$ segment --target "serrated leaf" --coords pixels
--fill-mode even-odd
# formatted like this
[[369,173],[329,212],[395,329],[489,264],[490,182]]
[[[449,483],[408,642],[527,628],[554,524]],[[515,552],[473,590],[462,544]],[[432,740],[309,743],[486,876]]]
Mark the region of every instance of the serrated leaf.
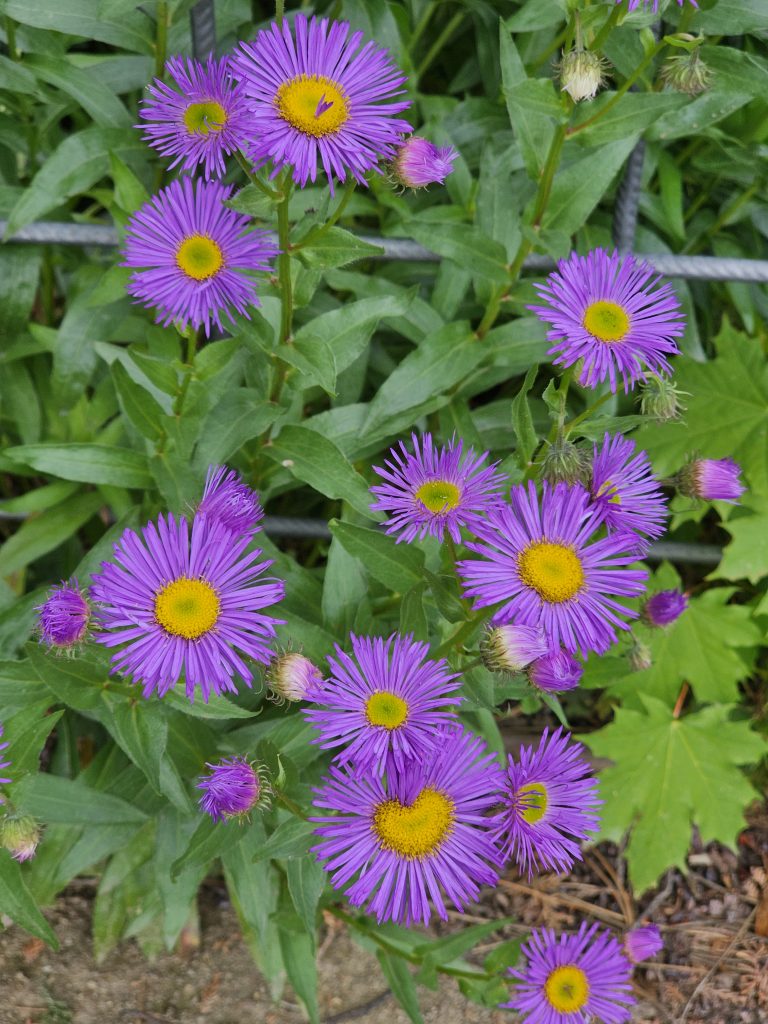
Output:
[[743,810],[757,794],[738,766],[758,762],[766,753],[765,741],[749,728],[748,722],[731,718],[734,708],[716,704],[675,720],[669,707],[654,698],[640,694],[641,711],[617,707],[614,722],[584,739],[595,754],[612,759],[615,765],[602,771],[600,777],[602,832],[616,838],[635,820],[626,853],[632,883],[638,895],[654,884],[665,869],[673,865],[684,869],[691,836],[691,824],[697,824],[704,844],[716,840],[732,846],[744,825]]
[[370,575],[395,592],[404,592],[421,581],[424,562],[424,554],[412,545],[396,545],[395,541],[383,532],[372,530],[336,520],[331,520],[329,524],[331,530],[348,552],[358,558]]
[[736,580],[745,578],[756,584],[764,577],[768,575],[768,530],[765,525],[768,518],[768,508],[763,507],[759,512],[749,509],[738,510],[723,524],[723,528],[731,535],[731,541],[725,548],[722,561],[710,578]]

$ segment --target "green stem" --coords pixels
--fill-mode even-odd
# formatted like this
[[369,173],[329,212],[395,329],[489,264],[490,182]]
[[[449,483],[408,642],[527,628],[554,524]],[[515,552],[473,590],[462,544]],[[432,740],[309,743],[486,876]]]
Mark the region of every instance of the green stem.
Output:
[[276,794],[276,799],[279,802],[296,817],[304,821],[308,820],[307,814],[292,800],[283,793],[279,791]]
[[437,658],[445,656],[452,648],[456,647],[467,637],[472,633],[480,621],[484,618],[486,613],[483,608],[471,614],[470,618],[460,625],[448,639],[438,647],[433,656]]
[[343,214],[355,190],[356,184],[354,179],[350,178],[345,187],[345,191],[336,209],[329,219],[323,224],[311,229],[306,236],[294,245],[293,249],[299,249],[312,245],[320,238],[327,233],[328,230],[336,224]]
[[173,410],[176,417],[181,415],[194,371],[194,364],[197,341],[197,331],[190,326],[185,333],[187,341],[185,366],[184,367],[184,375],[180,389],[175,400]]
[[742,193],[734,198],[722,211],[713,225],[704,232],[689,240],[680,251],[684,253],[695,252],[705,237],[714,237],[722,228],[726,226],[734,214],[751,199],[753,195],[763,187],[764,182],[760,178]]
[[293,312],[293,296],[292,292],[290,242],[289,236],[290,230],[289,205],[291,186],[290,180],[285,176],[283,197],[277,205],[278,241],[280,252],[278,259],[278,272],[282,303],[281,314],[281,328],[280,339],[281,343],[287,343],[291,335]]
[[409,42],[409,47],[412,59],[417,44],[426,28],[437,5],[437,0],[430,0],[423,12],[421,17],[415,27]]
[[163,76],[167,52],[167,42],[169,13],[167,0],[157,0],[156,19],[156,45],[155,68],[155,74],[158,78]]
[[614,396],[612,392],[608,392],[600,397],[584,411],[564,426],[563,432],[566,436],[577,426]]
[[631,75],[614,94],[608,102],[593,116],[569,129],[567,136],[571,137],[581,131],[595,123],[616,105],[642,75],[646,69],[655,59],[658,53],[667,45],[662,39],[646,56]]
[[430,48],[424,59],[418,67],[415,74],[416,82],[419,82],[424,73],[438,55],[463,20],[466,15],[466,11],[458,11],[450,20]]
[[16,47],[16,40],[15,23],[10,17],[5,16],[5,25],[7,45],[10,59],[14,61],[20,60],[20,54]]
[[624,12],[623,5],[615,5],[602,27],[592,41],[590,49],[597,50],[601,48],[613,29],[617,24],[620,17]]
[[244,171],[250,182],[272,200],[277,202],[281,197],[282,193],[273,189],[263,182],[253,170],[247,160],[244,154],[239,151],[235,151],[236,160]]
[[276,7],[276,19],[278,26],[282,26],[282,23],[284,18],[285,0],[276,0],[275,9]]

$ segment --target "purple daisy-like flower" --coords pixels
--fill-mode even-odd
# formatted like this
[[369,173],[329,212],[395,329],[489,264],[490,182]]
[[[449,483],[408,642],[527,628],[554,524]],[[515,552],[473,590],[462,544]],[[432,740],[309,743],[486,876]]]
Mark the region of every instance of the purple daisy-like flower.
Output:
[[248,814],[259,802],[262,795],[262,781],[257,770],[243,757],[232,757],[213,764],[205,762],[210,772],[207,776],[201,776],[196,788],[202,790],[203,794],[199,800],[200,809],[210,815],[215,822],[233,818],[240,818]]
[[[9,741],[4,741],[0,742],[0,773],[11,766],[11,762],[3,759],[3,751],[9,747]],[[6,785],[11,783],[12,779],[8,777],[0,776],[0,785]],[[2,740],[3,732],[3,724],[0,722],[0,740]],[[0,805],[5,802],[0,794]]]
[[328,657],[331,676],[321,686],[308,692],[307,699],[324,706],[320,709],[303,709],[304,716],[320,732],[316,742],[325,748],[345,747],[337,757],[342,764],[351,762],[357,772],[372,770],[381,771],[389,766],[401,772],[409,759],[424,760],[437,745],[441,726],[455,724],[456,716],[451,707],[463,699],[456,693],[461,684],[459,676],[451,672],[445,660],[428,659],[429,645],[395,633],[388,639],[351,636],[353,657],[336,647],[336,658]]
[[442,541],[446,532],[458,544],[461,540],[461,526],[472,528],[482,520],[482,515],[500,501],[500,491],[506,480],[506,475],[495,472],[496,463],[486,465],[488,451],[477,456],[472,448],[464,450],[463,441],[452,441],[440,448],[435,447],[430,433],[425,433],[420,440],[414,432],[412,436],[413,454],[401,440],[399,447],[390,449],[391,460],[385,461],[385,468],[374,466],[374,470],[386,483],[370,487],[376,498],[370,509],[389,513],[384,525],[388,534],[399,534],[397,542],[409,542],[430,535]]
[[277,702],[295,702],[308,699],[309,695],[323,686],[323,678],[320,669],[300,653],[289,652],[273,659],[266,674],[265,681]]
[[76,579],[52,589],[44,603],[35,609],[39,614],[39,627],[41,640],[50,648],[69,649],[82,641],[86,636],[90,619],[90,609],[86,600],[80,590]]
[[240,474],[223,466],[210,466],[207,472],[202,499],[197,509],[198,515],[206,517],[220,524],[237,535],[252,534],[262,529],[259,524],[264,514],[257,493],[244,483]]
[[232,187],[216,183],[185,179],[174,182],[155,196],[133,215],[128,225],[122,265],[136,269],[127,287],[129,293],[146,306],[157,308],[157,321],[165,326],[177,321],[185,330],[189,322],[196,330],[202,326],[209,335],[212,323],[223,329],[222,317],[231,321],[233,310],[248,318],[247,306],[259,306],[255,281],[249,276],[255,271],[270,272],[270,261],[278,252],[266,231],[247,231],[249,218],[222,205],[232,192]]
[[602,521],[610,533],[626,531],[649,538],[657,538],[664,533],[667,515],[667,503],[646,453],[637,449],[634,441],[618,435],[612,436],[606,433],[601,447],[595,445],[590,488],[592,503],[601,513]]
[[675,621],[686,609],[688,605],[688,597],[677,589],[670,589],[653,594],[645,604],[642,611],[642,617],[646,624],[656,627],[665,627]]
[[599,513],[591,506],[588,492],[579,486],[543,484],[540,502],[534,482],[511,488],[511,502],[489,510],[487,521],[473,526],[480,542],[469,542],[466,546],[483,557],[459,562],[457,568],[467,597],[475,598],[475,608],[500,604],[491,621],[541,627],[554,647],[564,646],[568,651],[604,653],[617,638],[615,628],[629,628],[619,615],[635,618],[637,613],[621,604],[615,597],[635,597],[643,592],[647,572],[625,568],[636,559],[627,549],[627,535],[620,534],[594,539],[601,522]]
[[630,961],[635,964],[655,956],[660,952],[664,945],[659,929],[655,924],[641,926],[633,929],[624,936],[623,951]]
[[359,184],[365,184],[364,172],[376,168],[380,159],[392,159],[402,135],[412,130],[409,123],[395,116],[410,107],[410,101],[390,101],[403,93],[404,75],[390,62],[386,50],[377,49],[372,41],[361,47],[362,32],[350,33],[350,24],[296,15],[292,30],[288,20],[259,32],[252,43],[241,43],[232,60],[233,75],[242,82],[250,107],[251,144],[249,155],[258,167],[271,161],[273,178],[283,166],[291,166],[294,181],[301,187],[316,180],[318,159],[333,191],[334,176],[344,183],[350,174]]
[[237,692],[233,676],[237,675],[250,687],[253,673],[243,657],[267,664],[273,656],[267,646],[279,621],[261,612],[284,597],[284,583],[276,579],[259,580],[272,561],[259,562],[260,548],[247,553],[250,535],[238,536],[201,516],[192,521],[167,515],[147,524],[139,535],[128,528],[114,546],[114,562],[101,562],[101,571],[92,576],[91,596],[98,607],[97,620],[102,630],[94,639],[109,648],[120,647],[112,657],[113,671],[124,673],[142,684],[144,696],[167,693],[184,673],[187,697],[192,701],[197,685],[207,703],[210,693]]
[[615,938],[607,931],[599,931],[596,924],[589,926],[583,922],[576,935],[557,935],[550,929],[533,930],[529,939],[520,949],[528,962],[522,970],[509,968],[509,975],[516,980],[513,998],[501,1006],[517,1010],[524,1024],[592,1024],[598,1020],[603,1024],[622,1024],[631,1020],[630,1008],[635,1002],[632,992],[631,979],[632,967]]
[[542,320],[552,325],[546,337],[556,344],[548,351],[555,356],[555,362],[566,367],[583,360],[578,383],[592,389],[607,378],[614,393],[620,376],[626,392],[649,373],[666,374],[671,371],[667,356],[679,352],[674,339],[684,334],[684,318],[677,298],[670,285],[663,283],[650,265],[630,255],[609,254],[597,248],[584,257],[574,253],[566,260],[559,261],[558,270],[550,275],[545,283],[534,287],[549,305],[528,307]]
[[549,642],[540,627],[535,627],[507,624],[488,629],[481,641],[481,652],[485,666],[491,671],[504,672],[513,674],[521,672],[532,662],[548,653],[550,648]]
[[717,460],[707,459],[696,459],[689,463],[678,475],[678,488],[685,495],[709,501],[719,500],[735,504],[746,489],[740,479],[741,467],[731,458]]
[[567,651],[560,649],[548,653],[538,658],[528,666],[527,675],[531,684],[539,690],[550,693],[566,692],[577,687],[583,674],[584,669],[580,662],[571,654]]
[[496,817],[495,837],[506,859],[513,859],[521,873],[531,877],[538,869],[567,873],[581,856],[579,843],[598,828],[599,819],[594,809],[602,802],[597,799],[597,783],[583,755],[583,745],[571,742],[571,736],[559,728],[552,734],[545,730],[535,751],[533,746],[521,748],[517,763],[509,754],[503,799],[504,808]]
[[403,186],[414,189],[424,188],[434,183],[442,184],[453,169],[452,165],[459,153],[453,146],[439,147],[426,139],[416,136],[410,136],[398,149],[392,164],[392,171],[395,177]]
[[224,157],[244,147],[249,127],[249,114],[242,87],[234,83],[229,73],[229,58],[216,59],[210,54],[205,63],[176,55],[167,61],[165,68],[173,83],[169,84],[158,78],[147,87],[152,99],[143,100],[140,115],[145,124],[137,126],[144,129],[143,138],[163,155],[175,157],[169,168],[181,164],[184,171],[194,171],[198,164],[203,164],[205,178],[223,177],[226,172]]
[[401,770],[389,770],[383,778],[373,773],[357,776],[333,766],[322,787],[316,790],[314,807],[336,812],[334,816],[314,817],[321,842],[313,849],[337,889],[345,889],[350,903],[376,915],[379,922],[391,920],[409,925],[415,921],[429,922],[431,899],[440,918],[448,918],[444,896],[461,911],[479,896],[479,886],[496,884],[500,857],[488,829],[490,821],[485,814],[497,801],[503,774],[480,738],[458,727],[440,731],[437,746],[427,758],[410,760]]

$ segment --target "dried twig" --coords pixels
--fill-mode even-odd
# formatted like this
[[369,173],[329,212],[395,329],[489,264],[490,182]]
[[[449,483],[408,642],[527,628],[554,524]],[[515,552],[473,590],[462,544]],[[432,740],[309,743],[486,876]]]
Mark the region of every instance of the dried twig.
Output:
[[746,933],[755,916],[756,911],[754,908],[744,921],[730,943],[697,985],[687,1002],[682,1014],[678,1019],[677,1024],[684,1024],[685,1021],[695,1001],[699,994],[721,964],[736,946]]

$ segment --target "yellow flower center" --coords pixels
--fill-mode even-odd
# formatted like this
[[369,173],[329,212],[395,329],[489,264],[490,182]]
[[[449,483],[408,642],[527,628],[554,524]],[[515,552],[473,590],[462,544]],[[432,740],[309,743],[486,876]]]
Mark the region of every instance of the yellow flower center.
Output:
[[548,804],[547,788],[541,783],[530,783],[520,787],[516,792],[516,796],[520,801],[520,813],[523,820],[530,824],[536,824],[544,817]]
[[432,513],[438,513],[450,511],[459,505],[461,498],[461,491],[457,486],[447,481],[437,480],[427,482],[416,490],[415,497]]
[[209,583],[201,579],[192,579],[183,576],[164,586],[155,597],[155,616],[158,622],[167,633],[187,639],[196,639],[206,633],[214,627],[219,617],[220,605],[217,593]]
[[211,132],[220,132],[226,124],[227,120],[226,111],[220,103],[212,100],[191,103],[186,109],[183,116],[184,123],[190,134],[196,134],[207,135]]
[[603,483],[599,488],[595,497],[606,497],[609,502],[617,505],[621,505],[621,500],[614,484],[609,480]]
[[298,130],[317,138],[338,132],[349,117],[349,104],[341,85],[324,76],[302,74],[294,78],[280,86],[275,99],[280,116]]
[[616,303],[605,301],[598,301],[589,305],[584,312],[583,325],[587,331],[600,341],[610,343],[622,340],[630,329],[630,319],[623,307]]
[[518,570],[523,583],[535,590],[544,601],[551,603],[562,603],[574,597],[584,586],[585,578],[581,562],[578,556],[571,548],[561,544],[546,542],[539,542],[531,545],[518,555]]
[[564,965],[553,970],[548,976],[544,986],[545,996],[552,1008],[561,1013],[570,1013],[583,1009],[589,997],[589,985],[585,972],[574,965]]
[[452,828],[455,817],[454,803],[445,794],[427,786],[410,806],[406,806],[395,799],[385,801],[379,804],[374,813],[373,828],[382,849],[393,851],[408,859],[424,858],[436,852]]
[[366,716],[370,724],[376,726],[381,726],[389,730],[394,730],[405,722],[408,712],[408,706],[405,700],[392,693],[377,691],[370,696],[366,703]]
[[222,250],[214,240],[204,235],[196,234],[185,238],[176,251],[176,262],[180,269],[189,277],[198,281],[204,280],[213,276],[222,268],[224,261]]

